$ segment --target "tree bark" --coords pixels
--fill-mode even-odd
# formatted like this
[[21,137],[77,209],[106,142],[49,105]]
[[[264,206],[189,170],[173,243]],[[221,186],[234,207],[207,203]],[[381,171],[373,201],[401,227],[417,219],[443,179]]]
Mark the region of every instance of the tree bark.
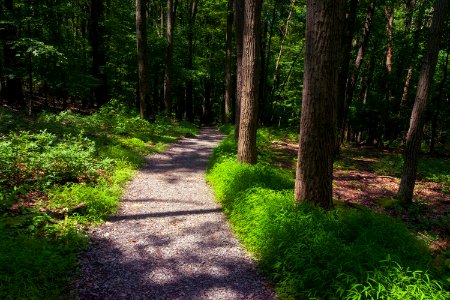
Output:
[[235,33],[236,49],[236,85],[235,120],[235,139],[239,140],[240,117],[241,109],[242,82],[242,68],[243,46],[243,39],[244,17],[244,1],[235,0],[233,4],[234,14]]
[[[191,0],[190,5],[189,13],[188,36],[188,62],[187,69],[192,71],[193,67],[193,46],[194,28],[195,20],[197,9],[197,0]],[[186,117],[189,122],[194,122],[193,103],[193,79],[189,78],[186,88]]]
[[244,14],[243,41],[242,72],[241,110],[238,146],[238,162],[245,163],[255,164],[257,161],[256,140],[257,120],[257,109],[259,96],[260,46],[261,18],[262,0],[246,0],[245,4]]
[[445,61],[442,67],[443,69],[443,76],[441,81],[439,85],[439,89],[436,98],[435,110],[433,113],[431,123],[431,134],[429,154],[434,154],[436,141],[438,122],[441,106],[443,96],[444,92],[444,88],[448,78],[448,67],[450,51],[450,42],[448,45],[446,57]]
[[349,68],[351,56],[352,45],[352,41],[354,36],[355,30],[355,26],[358,3],[358,0],[351,0],[346,16],[346,20],[342,40],[342,56],[341,67],[338,76],[338,96],[337,117],[337,125],[338,131],[336,137],[335,151],[335,155],[339,155],[341,140],[340,136],[343,132],[344,119],[345,97],[346,85],[347,79],[349,75]]
[[233,4],[234,0],[228,0],[227,13],[227,19],[226,40],[225,44],[226,48],[225,78],[225,85],[224,118],[224,122],[227,123],[231,120],[232,103],[233,98],[232,94],[233,92],[232,75],[232,37],[233,15]]
[[435,6],[433,14],[428,43],[428,49],[423,62],[418,84],[417,89],[416,97],[411,115],[410,124],[406,139],[406,143],[404,151],[404,161],[400,185],[397,195],[399,202],[404,205],[412,204],[412,200],[416,177],[418,161],[419,157],[425,119],[426,108],[430,93],[432,81],[436,66],[438,56],[443,24],[448,15],[449,5],[449,0],[437,0]]
[[392,73],[392,58],[393,46],[392,29],[394,18],[394,7],[388,8],[387,4],[384,8],[385,12],[386,24],[387,46],[386,53],[386,60],[385,64],[386,68],[386,100],[390,102],[392,99],[392,79],[391,81]]
[[172,112],[172,84],[173,52],[173,41],[174,23],[173,0],[167,0],[167,39],[166,62],[165,68],[164,87],[164,93],[165,111],[169,116]]
[[140,117],[152,121],[156,120],[153,112],[152,93],[151,95],[149,72],[148,68],[149,64],[148,62],[147,43],[147,0],[136,0],[136,23],[137,45],[138,76],[139,92],[138,90],[139,99]]
[[306,47],[305,56],[300,131],[300,146],[296,171],[295,190],[295,203],[302,201],[330,209],[333,205],[332,194],[333,155],[334,149],[336,125],[337,95],[339,57],[342,31],[344,24],[344,17],[346,0],[307,0]]
[[355,88],[356,84],[363,61],[371,32],[372,22],[374,14],[375,7],[373,2],[371,2],[368,7],[365,20],[364,27],[363,35],[360,42],[358,51],[353,71],[351,77],[348,77],[345,91],[344,104],[342,115],[339,119],[338,127],[340,131],[340,143],[344,142],[343,141],[344,136],[345,125],[349,109],[352,101]]
[[280,78],[279,71],[281,59],[283,53],[284,43],[288,33],[289,28],[289,24],[291,20],[292,14],[294,10],[295,6],[295,0],[291,0],[291,2],[287,19],[282,34],[280,43],[280,47],[275,64],[275,68],[273,78],[274,85],[273,83],[273,89],[276,90],[279,86],[279,76]]
[[108,101],[108,90],[107,85],[106,74],[101,69],[105,66],[106,62],[106,57],[104,49],[105,48],[104,41],[104,29],[101,23],[103,16],[103,8],[104,10],[103,0],[91,0],[90,23],[90,35],[92,51],[92,76],[99,81],[98,85],[94,88],[94,96],[98,108],[104,104]]
[[[413,55],[412,57],[409,66],[407,70],[407,75],[406,75],[404,84],[402,89],[402,93],[398,115],[399,117],[404,106],[405,106],[408,99],[408,95],[411,82],[413,76],[415,60]],[[415,26],[416,28],[414,32],[413,38],[412,45],[417,45],[421,36],[422,28],[424,20],[425,9],[426,5],[421,5],[418,16],[416,19],[417,24]],[[406,25],[407,33],[410,29],[411,25],[409,24],[412,20],[410,21],[408,16],[407,20]],[[415,0],[411,0],[408,6],[415,5]],[[412,7],[411,9],[411,16],[412,14]]]
[[[4,86],[2,86],[1,97],[8,103],[12,105],[16,105],[20,107],[24,106],[24,96],[22,82],[21,78],[15,75],[12,71],[20,67],[17,61],[15,49],[8,43],[18,39],[18,33],[16,28],[13,24],[7,23],[5,25],[0,39],[3,41],[4,68],[8,73],[4,81]],[[14,4],[13,0],[5,0],[5,10],[12,13],[14,9]]]

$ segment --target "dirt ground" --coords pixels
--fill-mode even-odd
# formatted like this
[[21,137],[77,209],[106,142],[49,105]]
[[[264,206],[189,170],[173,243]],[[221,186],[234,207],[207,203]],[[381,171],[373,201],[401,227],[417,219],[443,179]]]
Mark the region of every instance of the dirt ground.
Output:
[[[443,192],[442,184],[433,182],[417,181],[414,192],[414,201],[412,207],[404,209],[396,205],[395,197],[399,187],[400,179],[392,176],[379,175],[372,171],[370,167],[383,153],[377,149],[373,149],[373,155],[353,155],[359,148],[352,148],[351,152],[342,151],[340,159],[351,163],[352,168],[335,168],[334,172],[333,191],[335,202],[354,207],[364,207],[399,218],[421,238],[425,240],[429,246],[434,252],[439,253],[450,249],[450,194]],[[298,145],[287,141],[277,141],[272,143],[272,149],[275,153],[273,164],[288,169],[295,169],[295,163],[298,151]],[[364,153],[372,150],[364,149]]]

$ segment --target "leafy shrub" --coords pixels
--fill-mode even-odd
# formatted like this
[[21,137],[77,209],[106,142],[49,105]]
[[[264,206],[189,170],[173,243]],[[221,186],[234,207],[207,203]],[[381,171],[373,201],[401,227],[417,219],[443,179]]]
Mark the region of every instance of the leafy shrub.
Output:
[[207,178],[214,186],[216,195],[219,200],[233,205],[233,201],[237,195],[252,187],[269,188],[275,190],[279,190],[288,189],[293,187],[293,179],[291,173],[280,169],[276,169],[263,165],[254,165],[240,164],[231,159],[227,159],[218,164],[214,167],[213,171],[208,174]]
[[50,207],[65,211],[67,211],[76,206],[83,203],[86,207],[83,215],[80,215],[79,221],[84,221],[97,222],[101,221],[106,217],[114,212],[117,207],[118,201],[122,193],[122,189],[118,185],[110,186],[105,183],[95,184],[70,184],[60,187],[56,187],[49,192],[49,199],[51,203]]
[[[134,111],[116,100],[101,108],[99,112],[86,116],[67,111],[57,114],[43,113],[36,120],[23,118],[0,108],[0,121],[4,121],[0,134],[0,299],[49,299],[72,298],[70,282],[76,267],[76,255],[85,245],[85,226],[101,222],[117,208],[124,185],[144,161],[143,155],[163,150],[171,142],[184,135],[194,135],[197,130],[193,125],[160,118],[153,124],[139,118]],[[43,196],[35,199],[33,193]]]
[[58,139],[56,135],[44,131],[35,134],[27,132],[21,132],[17,134],[10,134],[7,139],[0,141],[0,184],[11,186],[16,186],[22,184],[41,186],[47,186],[59,182],[68,182],[95,181],[99,174],[110,169],[112,164],[111,160],[106,159],[98,160],[95,157],[95,144],[81,134],[77,136],[65,135],[62,139]]
[[[304,204],[295,205],[293,201],[293,179],[291,174],[285,171],[259,164],[253,166],[239,164],[229,157],[226,149],[233,149],[230,141],[226,139],[216,152],[215,162],[209,171],[207,178],[212,185],[217,198],[222,204],[235,231],[244,244],[259,260],[263,269],[275,283],[278,296],[283,299],[355,299],[357,294],[363,299],[396,299],[426,295],[431,298],[444,299],[450,295],[437,280],[432,279],[431,256],[425,244],[413,236],[411,232],[401,223],[393,218],[363,209],[338,208],[330,212]],[[387,290],[380,293],[383,286]]]
[[403,267],[389,259],[382,262],[381,266],[377,269],[373,271],[368,271],[366,280],[361,283],[353,283],[343,299],[349,300],[358,299],[423,299],[431,299],[435,300],[440,299],[444,300],[450,298],[450,293],[442,289],[442,285],[438,281],[431,279],[428,273],[417,270],[413,271]]

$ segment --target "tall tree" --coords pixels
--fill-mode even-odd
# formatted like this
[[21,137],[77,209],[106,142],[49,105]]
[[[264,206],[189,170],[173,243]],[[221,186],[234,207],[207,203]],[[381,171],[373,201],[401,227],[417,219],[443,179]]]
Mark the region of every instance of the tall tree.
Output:
[[254,164],[257,160],[256,141],[257,119],[257,109],[259,97],[260,46],[261,18],[262,0],[246,0],[244,7],[243,47],[242,66],[242,74],[241,83],[242,87],[241,94],[241,108],[239,128],[238,149],[238,162]]
[[[23,106],[24,102],[24,96],[22,82],[21,78],[17,75],[17,69],[21,68],[17,59],[15,47],[12,46],[13,42],[18,39],[18,34],[16,25],[12,22],[8,20],[5,24],[3,28],[0,40],[1,40],[3,45],[4,67],[3,65],[5,78],[1,78],[3,82],[1,82],[2,87],[1,92],[1,100],[5,99],[10,104]],[[1,13],[7,17],[11,17],[14,12],[14,0],[4,0],[4,11]]]
[[295,202],[303,201],[327,208],[332,208],[332,185],[333,159],[336,125],[337,95],[339,57],[342,29],[344,25],[344,16],[346,0],[307,0],[306,43],[304,71],[304,84],[302,98],[302,104],[300,128],[300,146],[296,171],[295,190]]
[[355,30],[356,15],[357,15],[358,0],[351,0],[348,8],[346,14],[346,19],[343,33],[342,38],[342,58],[340,70],[338,76],[338,96],[337,117],[337,121],[338,131],[336,137],[336,156],[339,152],[340,145],[341,143],[340,134],[344,132],[343,124],[345,124],[344,119],[345,96],[347,77],[348,79],[350,61],[351,57],[352,43]]
[[[414,8],[418,6],[418,12],[417,17],[413,18],[408,16],[407,19],[405,28],[406,34],[410,33],[412,27],[416,28],[415,29],[412,34],[412,43],[411,41],[412,48],[419,43],[424,30],[422,30],[424,22],[427,22],[426,13],[427,6],[423,3],[416,3],[416,0],[410,0],[407,6],[407,10],[412,12],[409,14],[411,15]],[[407,74],[404,80],[401,97],[399,105],[399,113],[398,111],[399,118],[403,108],[406,106],[408,100],[408,96],[414,71],[417,67],[416,66],[416,62],[418,59],[418,55],[413,55],[416,49],[414,49],[409,56],[409,65],[407,69]]]
[[237,141],[239,138],[240,122],[241,106],[242,84],[242,69],[243,47],[243,39],[244,17],[244,1],[233,0],[234,19],[235,29],[236,53],[236,85],[235,120],[235,137]]
[[371,31],[372,24],[375,8],[373,1],[371,1],[368,6],[365,20],[363,34],[360,41],[358,50],[357,55],[351,76],[347,80],[345,90],[343,106],[342,110],[338,107],[340,115],[338,115],[338,127],[340,131],[340,139],[339,143],[342,143],[345,135],[344,133],[346,125],[345,124],[350,106],[353,99],[354,92],[363,61],[367,48]]
[[149,65],[148,61],[147,44],[147,0],[136,0],[136,23],[137,45],[138,76],[139,102],[140,114],[141,118],[148,119],[152,121],[154,120],[154,115],[152,109],[153,105],[151,100],[152,96],[150,86],[149,70],[148,69]]
[[406,138],[406,143],[404,151],[404,161],[400,185],[397,195],[399,202],[405,205],[412,203],[412,200],[416,177],[417,168],[423,133],[423,129],[425,121],[425,114],[430,93],[431,85],[436,66],[439,50],[443,24],[448,15],[449,5],[449,0],[436,0],[430,30],[427,53],[425,54],[419,78],[415,100],[411,116],[409,128]]
[[167,39],[166,62],[165,68],[164,87],[164,97],[165,107],[166,113],[171,114],[172,110],[172,83],[173,69],[172,71],[173,65],[173,55],[174,47],[173,43],[174,25],[174,9],[173,0],[167,0],[167,22],[166,27],[167,25]]
[[108,91],[106,74],[103,70],[106,63],[106,60],[104,40],[104,25],[103,27],[104,5],[103,0],[91,0],[90,7],[90,36],[92,51],[92,76],[97,79],[99,83],[96,86],[94,90],[94,94],[97,106],[99,107],[108,101]]
[[[188,33],[188,56],[187,69],[192,71],[193,67],[193,45],[194,31],[195,19],[197,12],[197,8],[198,0],[191,0],[190,3],[189,10]],[[192,122],[194,121],[193,106],[193,80],[192,75],[187,82],[186,93],[186,116],[188,121]]]
[[226,44],[225,71],[225,84],[224,119],[225,123],[230,121],[232,105],[232,98],[233,100],[232,94],[233,90],[232,77],[232,37],[233,15],[233,0],[228,0],[227,11],[227,20],[226,39],[225,46]]
[[393,39],[392,34],[394,18],[394,7],[392,3],[390,9],[386,4],[384,8],[385,13],[386,23],[387,46],[386,53],[386,60],[385,64],[386,68],[386,100],[391,102],[392,98],[392,84],[391,80],[392,72],[392,68],[393,46]]
[[443,75],[439,85],[437,94],[435,98],[435,107],[434,111],[432,115],[431,124],[431,130],[430,145],[429,154],[433,154],[435,150],[436,141],[437,135],[438,121],[441,109],[441,105],[444,97],[444,89],[446,85],[448,77],[448,71],[450,51],[450,39],[447,43],[447,52],[445,60],[442,66],[443,72],[442,70]]

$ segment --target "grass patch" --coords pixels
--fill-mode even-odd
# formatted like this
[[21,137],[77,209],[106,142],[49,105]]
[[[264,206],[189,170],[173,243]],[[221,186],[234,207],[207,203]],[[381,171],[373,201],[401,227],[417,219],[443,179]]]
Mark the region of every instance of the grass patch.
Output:
[[222,204],[235,232],[245,245],[258,259],[262,268],[275,284],[278,296],[283,299],[449,299],[448,285],[431,266],[432,256],[424,242],[418,239],[399,221],[393,218],[364,209],[341,207],[328,211],[302,204],[293,205],[293,177],[291,172],[271,167],[264,163],[251,166],[237,163],[234,158],[233,139],[228,138],[216,148],[207,178],[214,190],[216,197]]
[[84,230],[88,226],[100,223],[108,216],[116,211],[125,184],[144,161],[143,155],[161,151],[180,137],[195,135],[198,129],[187,123],[178,123],[166,118],[160,118],[153,125],[139,118],[135,112],[115,100],[92,115],[85,116],[66,111],[58,114],[44,113],[33,119],[5,109],[0,109],[0,119],[6,124],[0,128],[0,299],[57,299],[71,297],[70,283],[76,272],[76,255],[87,243]]

